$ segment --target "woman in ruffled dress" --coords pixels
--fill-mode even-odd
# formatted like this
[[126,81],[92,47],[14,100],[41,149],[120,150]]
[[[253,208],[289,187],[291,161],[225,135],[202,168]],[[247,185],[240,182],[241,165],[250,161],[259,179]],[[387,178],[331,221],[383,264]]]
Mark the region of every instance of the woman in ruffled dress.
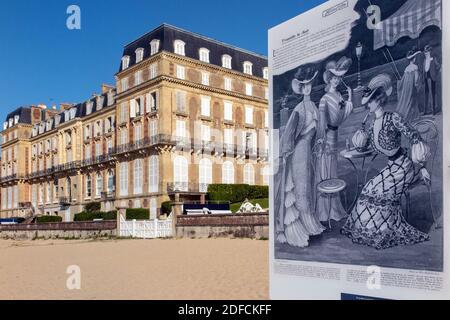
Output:
[[318,114],[316,106],[311,100],[310,96],[312,89],[312,84],[318,73],[315,69],[302,67],[298,70],[292,83],[292,88],[295,93],[303,96],[303,101],[296,106],[289,119],[280,141],[280,150],[283,160],[283,184],[278,188],[281,193],[280,198],[282,202],[279,217],[277,235],[277,241],[297,247],[307,247],[311,236],[322,234],[325,228],[321,224],[314,213],[313,192],[312,144],[315,138],[318,121]]
[[[415,165],[419,166],[421,175],[425,182],[429,184],[430,176],[424,165],[430,154],[430,149],[421,139],[420,135],[397,113],[384,111],[384,106],[393,90],[391,80],[388,75],[383,74],[374,77],[364,92],[362,104],[367,106],[375,118],[368,133],[363,129],[355,133],[355,141],[367,141],[375,151],[388,157],[389,159],[387,166],[365,185],[357,201],[356,205],[341,231],[345,235],[352,239],[354,243],[370,246],[380,250],[395,246],[419,243],[428,240],[429,236],[409,224],[402,215],[401,197],[415,179],[419,178]],[[411,146],[411,157],[409,157],[406,149],[401,146],[402,135],[409,139]]]
[[[326,84],[326,94],[322,97],[319,107],[319,115],[318,138],[315,150],[316,166],[315,175],[315,186],[324,180],[338,178],[338,134],[339,128],[353,111],[352,96],[352,90],[344,83],[343,78],[348,71],[352,63],[351,59],[343,57],[338,62],[332,61],[328,62],[323,76]],[[316,200],[316,213],[320,221],[325,222],[332,220],[339,221],[346,217],[347,213],[343,206],[339,195],[322,195],[320,194],[315,196]],[[345,101],[337,87],[342,83],[347,87],[348,98]],[[316,193],[318,191],[312,190]]]

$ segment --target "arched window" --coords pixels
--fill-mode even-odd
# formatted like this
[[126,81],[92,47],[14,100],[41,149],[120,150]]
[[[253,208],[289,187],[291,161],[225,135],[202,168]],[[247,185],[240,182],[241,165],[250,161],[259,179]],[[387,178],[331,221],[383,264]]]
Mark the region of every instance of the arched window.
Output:
[[122,59],[122,70],[124,70],[128,68],[129,67],[130,57],[128,56],[124,56]]
[[222,58],[222,67],[229,69],[233,68],[232,67],[232,57],[228,55],[223,55]]
[[209,56],[210,52],[209,50],[205,48],[201,48],[200,50],[199,48],[199,60],[203,62],[208,63],[210,62],[210,60]]
[[246,74],[252,75],[253,74],[252,72],[253,64],[251,62],[247,61],[243,63],[243,72]]
[[263,184],[265,185],[269,185],[270,173],[270,168],[269,166],[265,166],[262,171],[263,180]]
[[179,40],[175,40],[174,43],[174,53],[176,54],[183,55],[184,57],[185,53],[185,43],[183,41]]
[[158,192],[159,190],[159,159],[157,155],[156,155],[149,157],[149,192]]
[[128,194],[128,163],[126,162],[122,162],[120,165],[120,174],[119,172],[120,180],[120,195],[123,196],[127,196]]
[[184,191],[188,191],[188,162],[185,157],[181,156],[177,156],[174,160],[174,184],[175,190]]
[[103,177],[101,173],[98,173],[96,177],[96,198],[101,197],[101,194],[103,190]]
[[199,182],[200,186],[199,191],[202,192],[207,192],[209,184],[213,183],[212,182],[212,164],[211,160],[210,160],[206,158],[200,160],[199,165]]
[[86,198],[90,198],[92,193],[92,182],[91,177],[92,176],[88,175],[86,177]]
[[255,174],[254,170],[253,165],[249,164],[246,164],[244,167],[244,184],[254,185],[255,183]]
[[136,63],[138,63],[142,61],[143,59],[144,54],[144,50],[143,48],[139,48],[135,51],[136,57]]
[[141,159],[136,159],[134,162],[134,194],[142,194],[143,176],[143,160]]
[[225,184],[233,184],[235,183],[235,179],[234,177],[235,175],[234,170],[234,166],[232,162],[228,161],[227,161],[223,163],[222,170],[222,182]]
[[150,42],[151,51],[151,55],[153,55],[159,52],[160,41],[157,39],[155,39]]

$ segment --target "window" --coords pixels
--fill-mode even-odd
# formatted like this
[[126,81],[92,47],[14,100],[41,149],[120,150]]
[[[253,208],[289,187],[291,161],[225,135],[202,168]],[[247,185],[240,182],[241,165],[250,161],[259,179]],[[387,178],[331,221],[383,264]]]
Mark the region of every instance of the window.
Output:
[[159,160],[158,156],[154,155],[149,158],[149,192],[154,193],[159,191]]
[[[32,196],[31,200],[33,207],[37,207],[37,185],[33,184],[31,190]],[[6,202],[6,198],[5,200],[6,193],[3,192],[2,195],[2,209],[5,209]]]
[[206,72],[202,72],[202,79],[201,81],[202,85],[209,86],[210,84],[210,74]]
[[86,198],[90,198],[92,194],[92,182],[91,177],[92,176],[88,175],[86,177]]
[[127,196],[128,194],[128,166],[127,162],[122,162],[120,165],[120,196]]
[[156,137],[158,134],[158,121],[153,119],[149,121],[149,133],[150,137]]
[[185,53],[185,43],[183,41],[179,40],[175,40],[174,43],[174,53],[176,54],[183,55],[184,57]]
[[210,160],[206,158],[200,160],[199,165],[199,185],[200,183],[199,191],[202,192],[207,192],[209,184],[213,183],[212,182],[212,164],[211,160]]
[[14,198],[13,203],[13,208],[17,208],[18,206],[18,199],[19,195],[18,191],[18,187],[16,184],[13,188],[13,194]]
[[158,92],[156,91],[153,92],[146,95],[146,111],[147,113],[152,112],[156,112],[158,109]]
[[204,142],[209,142],[211,139],[210,130],[210,126],[202,124],[201,127],[201,140]]
[[139,142],[142,138],[142,127],[140,123],[138,123],[135,125],[134,132],[134,138],[136,142]]
[[150,206],[149,204],[150,210],[150,219],[153,220],[157,218],[157,198],[152,197],[150,200]]
[[232,91],[232,79],[230,78],[224,78],[224,89],[228,91]]
[[253,124],[253,107],[249,106],[245,106],[245,123],[251,125]]
[[183,120],[177,120],[176,123],[176,136],[180,138],[185,138],[186,134],[186,122]]
[[58,192],[58,181],[56,178],[53,183],[53,194],[54,202],[57,202]]
[[199,57],[200,61],[207,63],[209,63],[210,62],[209,55],[210,50],[209,52],[209,50],[205,48],[201,48],[200,50],[199,48]]
[[158,73],[158,67],[157,63],[152,63],[154,64],[151,64],[149,68],[150,72],[149,71],[150,77],[150,79],[153,79],[157,77]]
[[233,184],[235,183],[234,174],[234,167],[232,162],[228,161],[227,161],[223,163],[222,170],[222,183],[225,184]]
[[86,146],[85,147],[85,159],[87,160],[91,159],[91,147],[92,146],[88,145]]
[[96,158],[99,158],[101,156],[102,152],[101,147],[101,143],[99,142],[100,143],[96,143],[95,146],[95,154]]
[[245,85],[245,89],[246,95],[251,96],[253,95],[253,87],[251,83],[246,83]]
[[141,97],[138,98],[130,100],[130,118],[134,118],[143,114],[144,112],[144,107],[143,102]]
[[233,121],[233,106],[231,102],[225,101],[224,104],[224,119],[228,121]]
[[128,143],[127,132],[126,128],[124,129],[122,129],[121,132],[121,144],[124,145]]
[[136,86],[141,84],[143,79],[142,73],[143,74],[142,70],[140,70],[135,73],[135,84]]
[[210,108],[211,98],[209,97],[201,97],[201,115],[206,117],[210,117]]
[[177,91],[176,94],[176,107],[178,112],[182,112],[182,113],[186,112],[186,92],[182,91]]
[[120,110],[120,122],[122,123],[127,122],[127,116],[128,118],[127,111],[127,105],[124,101],[121,105]]
[[269,115],[268,111],[264,111],[264,124],[265,128],[268,128],[269,126]]
[[229,69],[232,69],[232,60],[231,56],[227,55],[223,55],[222,58],[222,67]]
[[138,63],[142,61],[144,56],[144,50],[143,48],[139,48],[135,51],[136,57],[136,63]]
[[111,138],[108,138],[107,141],[107,152],[108,154],[112,154],[113,152],[113,142]]
[[141,159],[136,159],[134,162],[134,194],[141,194],[142,192],[143,178],[143,160]]
[[244,61],[243,68],[243,72],[246,74],[251,75],[253,74],[252,71],[253,66],[251,62],[246,61],[245,63]]
[[181,156],[177,156],[174,160],[174,188],[175,190],[184,191],[188,191],[188,162],[185,157]]
[[185,67],[183,66],[177,65],[176,70],[177,74],[177,78],[183,80],[185,80]]
[[244,167],[244,184],[253,185],[255,184],[255,174],[254,170],[253,165],[249,164],[246,164]]
[[128,78],[124,78],[122,79],[121,80],[121,91],[124,92],[124,91],[128,90]]
[[266,66],[263,70],[263,78],[267,80],[269,79],[269,70]]
[[[70,132],[66,132],[66,143],[67,145],[71,145],[72,141],[72,137]],[[42,150],[42,142],[40,145],[40,150]]]
[[153,55],[159,52],[160,40],[156,39],[155,39],[150,42],[151,53],[149,54]]
[[86,125],[84,132],[84,138],[85,140],[90,139],[91,135],[91,127],[90,125]]
[[101,194],[103,190],[103,178],[101,174],[102,173],[98,173],[96,179],[96,190],[95,197],[97,198],[101,197]]
[[103,130],[102,130],[103,128],[102,123],[101,121],[97,121],[96,123],[95,121],[94,128],[94,135],[97,137],[101,136]]
[[129,67],[130,57],[128,56],[124,56],[122,59],[122,70],[124,70],[128,68]]
[[269,185],[270,173],[270,168],[269,166],[265,166],[262,170],[263,184],[264,185]]
[[225,128],[227,129],[224,129],[224,143],[228,145],[232,145],[233,143],[234,138],[233,135],[233,129],[229,128]]
[[107,190],[108,194],[112,194],[110,193],[114,192],[114,179],[115,181],[114,172],[111,170],[109,170],[108,173],[108,181]]

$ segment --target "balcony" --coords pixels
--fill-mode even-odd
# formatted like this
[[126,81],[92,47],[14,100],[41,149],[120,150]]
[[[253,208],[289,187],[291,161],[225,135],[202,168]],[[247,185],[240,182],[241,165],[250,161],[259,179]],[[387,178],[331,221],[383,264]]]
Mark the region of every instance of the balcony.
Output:
[[104,200],[114,200],[115,198],[115,190],[110,190],[112,191],[102,192],[101,193],[101,199]]
[[109,154],[102,155],[92,158],[86,159],[81,162],[81,166],[84,167],[100,164],[102,164],[113,160],[113,154],[115,153],[114,150],[111,149]]
[[120,154],[132,152],[140,150],[151,147],[156,145],[165,144],[173,144],[172,140],[170,135],[164,135],[160,134],[162,135],[156,135],[149,137],[133,142],[117,146],[116,150],[116,154]]
[[179,182],[173,182],[175,183],[168,183],[167,186],[167,191],[169,194],[180,193],[206,193],[209,185],[210,184],[202,183]]
[[70,197],[59,197],[59,204],[62,206],[69,205],[71,204]]
[[13,174],[5,177],[0,178],[0,183],[3,183],[15,180],[17,179],[17,174]]

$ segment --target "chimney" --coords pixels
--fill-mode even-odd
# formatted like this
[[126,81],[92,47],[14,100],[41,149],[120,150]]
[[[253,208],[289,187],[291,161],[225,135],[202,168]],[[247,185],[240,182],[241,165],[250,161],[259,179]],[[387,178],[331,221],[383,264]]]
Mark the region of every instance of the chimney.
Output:
[[101,89],[102,94],[104,94],[114,89],[114,86],[106,84],[102,84]]
[[47,109],[47,106],[44,104],[40,104],[39,103],[38,108],[43,109]]
[[69,110],[73,105],[74,104],[68,103],[60,103],[60,110]]

